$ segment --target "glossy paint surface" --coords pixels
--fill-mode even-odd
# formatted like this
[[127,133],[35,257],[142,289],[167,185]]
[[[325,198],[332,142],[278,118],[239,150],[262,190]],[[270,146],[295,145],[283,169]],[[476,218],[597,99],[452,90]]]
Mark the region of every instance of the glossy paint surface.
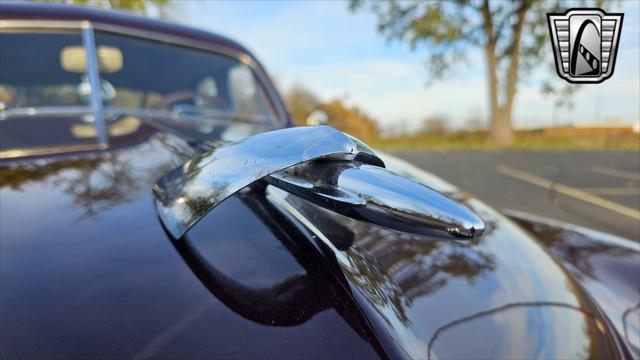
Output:
[[[322,244],[336,254],[335,262],[365,305],[366,311],[383,343],[412,358],[606,358],[618,356],[612,334],[598,311],[576,284],[532,238],[508,220],[474,199],[465,203],[488,223],[486,236],[481,239],[463,242],[409,235],[380,228],[325,211],[287,195],[287,202],[300,213],[297,217],[306,226],[312,224],[318,234],[330,233]],[[337,225],[340,229],[338,238],[335,229]]]
[[597,300],[598,304],[616,329],[635,359],[640,357],[640,244],[608,234],[516,211],[509,211],[508,215],[525,229],[535,235],[550,252],[570,273],[575,280],[579,283]]
[[167,357],[327,357],[502,358],[525,357],[618,357],[607,323],[575,283],[530,236],[507,219],[473,199],[464,202],[488,224],[484,238],[465,241],[410,235],[350,219],[290,196],[291,212],[261,192],[244,190],[224,201],[180,240],[173,242],[156,215],[151,188],[153,183],[195,153],[179,137],[153,130],[142,143],[102,152],[1,162],[0,169],[0,332],[2,357]]
[[326,277],[309,251],[301,250],[300,233],[275,218],[257,201],[231,198],[204,219],[185,241],[174,245],[161,225],[154,207],[151,186],[160,177],[194,154],[192,150],[176,137],[157,132],[141,144],[111,151],[0,163],[0,358],[100,358],[295,357],[328,356],[375,357],[378,351],[355,304],[341,287]]

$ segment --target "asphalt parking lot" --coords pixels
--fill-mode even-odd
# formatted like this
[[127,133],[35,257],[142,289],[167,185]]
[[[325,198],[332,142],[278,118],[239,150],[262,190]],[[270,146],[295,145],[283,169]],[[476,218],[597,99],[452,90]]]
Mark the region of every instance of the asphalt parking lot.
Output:
[[569,222],[613,234],[640,242],[640,153],[636,151],[492,151],[462,150],[430,151],[406,150],[392,153],[448,181],[498,209],[508,208]]

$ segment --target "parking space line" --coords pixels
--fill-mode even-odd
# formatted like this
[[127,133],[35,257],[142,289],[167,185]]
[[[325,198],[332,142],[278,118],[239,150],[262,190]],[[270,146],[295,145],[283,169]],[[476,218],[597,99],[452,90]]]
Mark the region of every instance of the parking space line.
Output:
[[498,165],[497,170],[500,173],[504,175],[519,179],[526,182],[569,196],[618,213],[635,219],[640,220],[640,211],[615,203],[569,186],[553,182],[549,180],[503,165]]
[[640,181],[640,173],[633,172],[620,170],[606,167],[598,165],[592,166],[592,171],[598,173],[611,176],[616,177],[627,179]]
[[621,196],[631,196],[640,195],[640,188],[610,188],[604,187],[600,188],[596,187],[589,188],[580,188],[578,189],[584,191],[593,195],[600,195]]

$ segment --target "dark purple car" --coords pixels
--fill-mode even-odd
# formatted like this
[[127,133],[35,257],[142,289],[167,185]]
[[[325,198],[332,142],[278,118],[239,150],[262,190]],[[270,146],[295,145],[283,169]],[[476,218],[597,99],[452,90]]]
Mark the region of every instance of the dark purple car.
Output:
[[245,47],[216,34],[117,12],[58,5],[1,3],[0,18],[0,359],[173,358],[482,358],[640,358],[640,249],[637,243],[565,223],[517,212],[498,212],[438,178],[389,155],[373,150],[358,140],[326,126],[293,128],[281,98],[259,62]]

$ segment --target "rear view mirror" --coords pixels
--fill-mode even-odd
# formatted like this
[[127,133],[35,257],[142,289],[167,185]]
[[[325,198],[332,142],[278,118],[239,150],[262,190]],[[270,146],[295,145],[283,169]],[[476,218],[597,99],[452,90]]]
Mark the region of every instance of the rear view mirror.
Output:
[[[86,52],[84,46],[68,46],[63,48],[60,54],[60,66],[66,71],[76,73],[86,73]],[[98,46],[97,51],[98,57],[99,71],[103,73],[114,73],[120,71],[123,66],[123,55],[119,48],[108,46]]]
[[329,116],[323,111],[319,109],[310,113],[306,119],[306,124],[312,126],[325,125],[329,124]]

